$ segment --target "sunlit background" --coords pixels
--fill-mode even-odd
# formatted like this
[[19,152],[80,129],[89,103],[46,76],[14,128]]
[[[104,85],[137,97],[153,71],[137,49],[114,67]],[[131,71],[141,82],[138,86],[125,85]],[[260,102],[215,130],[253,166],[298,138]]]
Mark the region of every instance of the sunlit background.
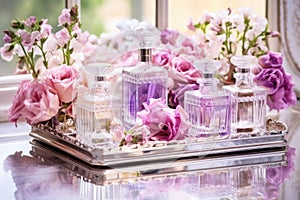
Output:
[[[134,18],[142,21],[147,21],[154,25],[155,25],[155,0],[81,0],[81,13],[82,29],[94,34],[98,36],[102,33],[117,32],[116,25],[120,20]],[[184,33],[188,30],[186,26],[190,18],[196,20],[203,14],[204,10],[212,12],[228,8],[237,9],[240,7],[251,7],[254,13],[261,16],[265,16],[266,4],[266,0],[208,0],[168,0],[169,5],[168,18],[169,19],[168,28],[177,29]],[[24,19],[32,15],[36,16],[40,19],[47,18],[53,27],[57,27],[57,19],[65,5],[65,0],[60,0],[0,0],[1,4],[0,11],[0,30],[9,29],[11,20],[16,19]],[[0,59],[0,75],[6,75],[11,74],[15,71],[16,62],[12,62],[8,63]],[[2,39],[4,35],[1,30],[1,38],[0,45],[3,45]]]

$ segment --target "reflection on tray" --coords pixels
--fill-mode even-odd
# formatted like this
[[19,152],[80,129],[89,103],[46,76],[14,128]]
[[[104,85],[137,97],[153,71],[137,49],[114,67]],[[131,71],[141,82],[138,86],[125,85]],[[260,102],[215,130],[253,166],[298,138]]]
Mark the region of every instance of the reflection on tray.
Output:
[[31,155],[37,158],[48,164],[62,167],[69,174],[78,177],[78,188],[80,196],[84,199],[156,199],[244,199],[251,196],[255,199],[262,199],[266,192],[265,190],[266,180],[265,174],[267,166],[274,165],[281,165],[285,164],[285,151],[256,152],[245,154],[224,156],[207,158],[191,159],[182,159],[172,162],[145,164],[131,166],[103,167],[97,167],[90,165],[53,148],[33,139]]

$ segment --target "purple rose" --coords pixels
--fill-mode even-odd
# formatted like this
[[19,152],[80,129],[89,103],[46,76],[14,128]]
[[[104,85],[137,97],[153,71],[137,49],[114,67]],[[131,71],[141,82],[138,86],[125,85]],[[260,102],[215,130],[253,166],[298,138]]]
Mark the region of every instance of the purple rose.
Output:
[[264,68],[261,72],[254,77],[254,81],[258,84],[256,85],[262,86],[268,89],[268,94],[274,94],[282,85],[284,81],[284,76],[281,70],[277,68]]
[[144,104],[145,109],[136,114],[142,119],[144,125],[148,126],[150,133],[149,140],[168,141],[175,140],[179,140],[184,138],[187,132],[188,124],[188,115],[181,106],[177,106],[176,109],[172,109],[167,106],[162,99],[150,99],[149,105],[145,103]]
[[271,110],[274,109],[278,110],[285,109],[292,105],[295,105],[297,101],[296,95],[295,94],[293,90],[293,87],[294,85],[291,80],[291,76],[284,73],[283,76],[284,80],[282,86],[273,94],[267,96],[267,103]]
[[258,61],[260,65],[264,68],[280,68],[282,66],[283,60],[282,55],[281,53],[273,52],[269,51],[268,53],[260,57],[259,56],[259,61]]

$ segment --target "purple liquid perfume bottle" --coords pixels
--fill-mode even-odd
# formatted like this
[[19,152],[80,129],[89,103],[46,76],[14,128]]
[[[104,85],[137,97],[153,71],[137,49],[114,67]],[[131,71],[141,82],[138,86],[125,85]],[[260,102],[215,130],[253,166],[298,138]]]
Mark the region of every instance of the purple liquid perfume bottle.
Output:
[[218,81],[217,79],[213,77],[215,70],[221,66],[220,62],[213,60],[204,59],[194,62],[195,66],[202,72],[203,78],[198,80],[199,86],[199,90],[189,91],[185,92],[184,101],[184,108],[188,113],[191,126],[188,131],[189,137],[202,137],[217,136],[228,137],[230,136],[231,122],[231,99],[229,95],[220,90],[217,85]]
[[256,57],[252,56],[233,56],[231,59],[232,64],[233,64],[238,68],[238,72],[235,75],[236,81],[235,85],[222,86],[232,97],[232,133],[241,136],[250,135],[254,133],[258,133],[265,130],[266,104],[266,91],[265,89],[254,84],[253,80],[253,76],[250,71],[251,65],[256,65]]
[[149,103],[150,98],[160,99],[158,98],[164,99],[167,103],[167,84],[168,74],[166,70],[162,67],[154,66],[151,65],[151,48],[145,47],[139,49],[139,64],[133,67],[129,67],[123,70],[123,77],[122,81],[123,87],[123,106],[124,110],[123,117],[123,123],[124,127],[128,129],[140,122],[136,115],[138,111],[140,111],[144,109],[143,103]]

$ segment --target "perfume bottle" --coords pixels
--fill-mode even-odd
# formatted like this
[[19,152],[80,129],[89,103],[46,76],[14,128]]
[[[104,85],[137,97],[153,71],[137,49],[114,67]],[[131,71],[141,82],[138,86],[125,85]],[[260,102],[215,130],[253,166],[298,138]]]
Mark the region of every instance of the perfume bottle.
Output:
[[160,99],[158,98],[164,99],[167,103],[167,80],[168,76],[167,72],[164,68],[156,66],[151,66],[151,48],[139,48],[139,62],[137,66],[127,68],[123,70],[123,97],[124,119],[123,124],[125,128],[130,128],[136,124],[139,120],[136,115],[136,113],[144,109],[143,103],[149,103],[150,98]]
[[233,76],[237,79],[235,85],[228,85],[222,87],[232,96],[232,133],[240,136],[244,136],[249,135],[254,133],[258,133],[265,130],[266,104],[266,96],[267,94],[265,89],[254,84],[253,80],[253,76],[250,70],[251,65],[256,65],[256,57],[252,56],[245,56],[233,56],[230,61],[238,68],[237,73]]
[[76,128],[80,139],[87,144],[91,146],[104,147],[113,145],[112,138],[110,132],[112,120],[112,99],[111,95],[109,91],[110,86],[110,82],[106,80],[106,70],[111,66],[103,63],[98,63],[96,64],[90,64],[85,66],[85,70],[87,78],[88,84],[88,88],[85,90],[81,89],[77,96],[75,104],[76,116]]
[[217,85],[218,81],[214,76],[214,71],[218,69],[221,65],[220,61],[204,59],[195,62],[194,65],[203,73],[203,78],[198,79],[199,86],[199,90],[189,91],[185,91],[184,102],[184,108],[189,115],[189,119],[191,126],[188,131],[189,137],[199,137],[218,136],[227,137],[230,135],[231,117],[231,100],[230,95],[223,92],[223,90],[219,89]]
[[152,39],[153,39],[152,35],[155,35],[158,30],[156,29],[145,27],[141,27],[139,30],[138,35],[141,39],[140,44],[141,46],[138,50],[139,57],[139,61],[136,66],[128,67],[123,69],[122,79],[123,93],[123,126],[127,129],[129,129],[142,121],[137,117],[137,112],[138,112],[144,109],[144,103],[149,103],[150,98],[159,99],[163,99],[167,104],[167,83],[168,75],[167,71],[162,67],[152,65],[151,60],[152,56],[151,55],[152,48],[149,47]]

